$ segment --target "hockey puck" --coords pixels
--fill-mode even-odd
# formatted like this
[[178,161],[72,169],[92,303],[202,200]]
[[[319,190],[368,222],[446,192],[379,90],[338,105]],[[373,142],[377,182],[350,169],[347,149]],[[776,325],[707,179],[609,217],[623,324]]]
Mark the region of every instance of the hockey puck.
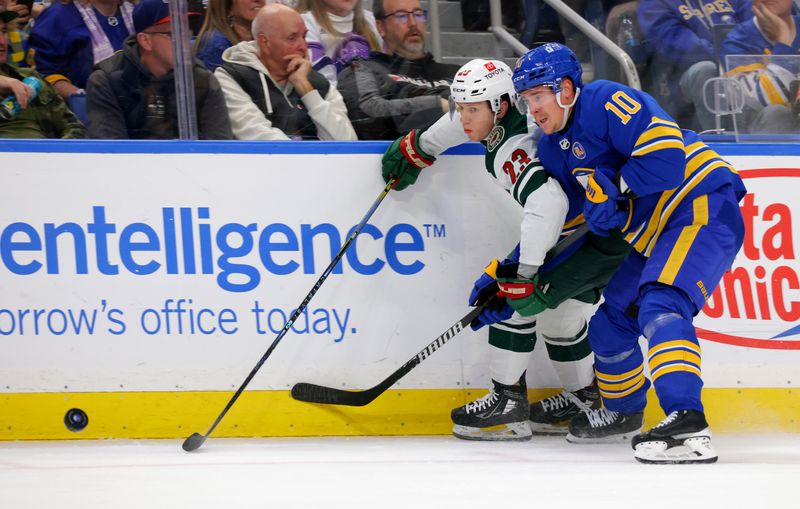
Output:
[[88,424],[89,420],[87,414],[82,410],[78,408],[73,408],[68,410],[64,418],[64,422],[67,429],[73,432],[81,432]]

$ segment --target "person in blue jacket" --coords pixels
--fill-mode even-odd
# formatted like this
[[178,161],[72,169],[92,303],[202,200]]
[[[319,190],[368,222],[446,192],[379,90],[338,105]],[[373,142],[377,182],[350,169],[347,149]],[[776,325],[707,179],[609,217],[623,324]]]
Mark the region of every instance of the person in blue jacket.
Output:
[[718,76],[718,52],[714,44],[714,31],[725,25],[733,25],[752,18],[750,0],[720,0],[704,2],[700,0],[641,0],[637,12],[637,18],[646,44],[654,52],[651,65],[657,75],[654,92],[679,121],[695,122],[699,129],[708,130],[716,127],[715,116],[705,107],[703,100],[703,86],[708,79]]
[[800,35],[797,31],[800,16],[793,16],[793,0],[753,0],[753,18],[737,25],[726,37],[721,46],[721,58],[729,76],[740,82],[744,93],[747,112],[743,119],[746,131],[768,133],[797,133],[800,127],[797,114],[792,112],[791,104],[796,98],[791,97],[791,85],[800,70]]
[[133,5],[130,1],[108,0],[70,0],[66,2],[53,2],[37,19],[28,41],[29,50],[32,54],[36,69],[48,82],[52,84],[64,99],[68,99],[71,95],[84,93],[86,83],[95,63],[112,56],[114,52],[122,48],[123,41],[130,35],[135,33],[132,17]]
[[197,58],[202,61],[208,70],[213,71],[223,64],[222,53],[230,47],[240,42],[253,40],[252,31],[252,23],[257,13],[265,4],[265,0],[209,0],[204,21],[193,46]]
[[701,350],[692,321],[730,266],[744,239],[744,223],[738,203],[747,191],[735,169],[701,141],[695,132],[681,129],[650,95],[608,80],[582,84],[582,66],[573,52],[562,44],[548,43],[531,51],[517,61],[513,83],[522,100],[519,105],[527,110],[544,132],[537,146],[542,166],[567,190],[585,190],[584,216],[592,231],[599,236],[621,231],[633,248],[609,282],[604,293],[605,300],[589,323],[589,339],[595,355],[595,372],[604,407],[577,416],[570,422],[568,441],[579,443],[626,438],[641,430],[649,380],[645,375],[643,354],[638,342],[641,335],[647,340],[650,377],[667,418],[655,427],[632,437],[635,459],[648,463],[705,463],[717,461],[701,398]]

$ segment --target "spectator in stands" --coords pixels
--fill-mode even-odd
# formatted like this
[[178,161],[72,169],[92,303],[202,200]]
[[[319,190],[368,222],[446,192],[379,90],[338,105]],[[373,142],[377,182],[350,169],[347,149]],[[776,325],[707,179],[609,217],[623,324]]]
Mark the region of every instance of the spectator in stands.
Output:
[[268,4],[259,11],[253,23],[253,41],[242,42],[223,52],[223,64],[215,72],[224,92],[234,136],[239,139],[262,140],[316,139],[327,140],[355,140],[356,136],[348,117],[344,102],[336,87],[312,68],[305,39],[306,27],[298,12],[282,4]]
[[[536,42],[560,41],[564,40],[559,23],[559,17],[555,10],[541,0],[521,0],[518,10],[523,22],[520,28],[519,40],[525,47],[532,48]],[[514,24],[509,25],[505,20],[506,12],[505,5],[503,11],[504,25],[513,27]]]
[[641,0],[637,13],[640,27],[646,42],[656,52],[650,65],[660,73],[661,80],[668,86],[656,86],[655,95],[680,125],[692,120],[692,112],[696,119],[691,128],[706,130],[715,128],[715,117],[703,104],[703,86],[707,80],[719,75],[718,52],[714,45],[714,30],[716,26],[734,24],[751,19],[750,0],[718,0],[712,4],[704,4],[698,0]]
[[377,29],[373,12],[364,10],[361,0],[301,0],[297,9],[301,14],[308,30],[306,37],[313,67],[335,85],[337,81],[337,73],[356,57],[368,57],[370,51],[381,51],[383,43]]
[[613,41],[617,41],[621,27],[621,23],[623,16],[627,16],[636,27],[638,27],[637,16],[637,11],[639,4],[639,0],[632,1],[623,1],[614,5],[608,12],[605,24],[605,34]]
[[[800,127],[797,114],[792,112],[792,103],[798,99],[789,95],[800,68],[800,34],[797,30],[800,17],[792,15],[793,0],[753,0],[752,8],[755,17],[739,24],[728,34],[722,45],[722,58],[727,70],[727,75],[739,81],[745,94],[746,113],[743,121],[747,131],[766,133],[797,133]],[[730,55],[751,55],[759,57],[750,59],[744,58],[733,64],[726,58]]]
[[265,0],[210,0],[203,25],[194,45],[197,56],[212,73],[222,62],[222,53],[228,48],[240,42],[252,40],[252,22],[260,8],[265,5]]
[[53,2],[38,18],[29,39],[29,46],[36,68],[58,91],[63,98],[82,93],[94,64],[110,56],[122,47],[123,42],[134,30],[132,19],[133,5],[130,1],[110,0],[66,0]]
[[[7,62],[8,53],[7,24],[17,18],[17,12],[0,10],[0,97],[4,98],[13,94],[17,99],[21,107],[20,111],[8,120],[0,118],[0,138],[86,138],[86,130],[77,118],[68,108],[64,101],[56,92],[52,85],[48,84],[41,75],[30,69],[19,68]],[[40,79],[41,89],[34,97],[33,89],[22,81],[30,76]]]
[[[175,82],[173,72],[173,54],[169,7],[163,0],[143,0],[134,8],[133,19],[136,35],[126,40],[122,51],[101,62],[88,80],[87,103],[90,136],[96,138],[127,139],[171,139],[179,137]],[[224,100],[219,84],[211,72],[204,68],[199,61],[195,61],[193,73],[198,131],[200,139],[231,139],[232,135]]]
[[7,25],[8,32],[7,37],[10,52],[8,62],[17,67],[28,67],[26,56],[28,46],[27,41],[29,34],[30,21],[39,15],[43,9],[43,4],[36,2],[30,10],[26,3],[22,3],[17,0],[0,0],[0,10],[6,9],[17,13],[18,17]]
[[351,119],[360,139],[394,139],[414,128],[427,128],[440,118],[443,112],[448,110],[449,85],[459,66],[435,62],[431,53],[425,52],[426,12],[421,8],[419,0],[375,0],[373,6],[378,29],[384,40],[384,52],[372,52],[368,59],[356,59],[338,75],[339,87],[345,99]]

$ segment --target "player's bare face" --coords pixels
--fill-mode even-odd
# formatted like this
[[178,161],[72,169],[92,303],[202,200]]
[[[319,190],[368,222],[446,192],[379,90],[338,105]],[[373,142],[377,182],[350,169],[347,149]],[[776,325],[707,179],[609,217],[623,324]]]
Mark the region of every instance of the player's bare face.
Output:
[[486,138],[489,134],[494,126],[494,114],[488,102],[484,101],[479,103],[457,103],[457,111],[459,111],[462,125],[464,132],[471,141],[480,141]]
[[542,85],[523,92],[520,94],[525,101],[529,111],[538,125],[541,127],[545,134],[551,134],[557,131],[562,124],[563,118],[565,112],[558,104],[555,99],[555,93],[548,85]]

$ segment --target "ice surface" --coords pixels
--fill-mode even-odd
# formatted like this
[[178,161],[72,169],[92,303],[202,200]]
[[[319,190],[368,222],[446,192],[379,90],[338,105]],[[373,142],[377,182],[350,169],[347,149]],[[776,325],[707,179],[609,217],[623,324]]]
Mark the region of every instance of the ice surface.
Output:
[[779,508],[800,507],[800,434],[742,435],[719,434],[713,439],[721,460],[713,465],[653,466],[636,463],[629,445],[571,445],[559,437],[537,437],[526,443],[490,443],[466,442],[447,437],[390,437],[263,439],[222,439],[211,437],[200,450],[189,454],[180,449],[181,440],[0,442],[0,509],[189,508],[490,508],[494,509],[599,508]]

